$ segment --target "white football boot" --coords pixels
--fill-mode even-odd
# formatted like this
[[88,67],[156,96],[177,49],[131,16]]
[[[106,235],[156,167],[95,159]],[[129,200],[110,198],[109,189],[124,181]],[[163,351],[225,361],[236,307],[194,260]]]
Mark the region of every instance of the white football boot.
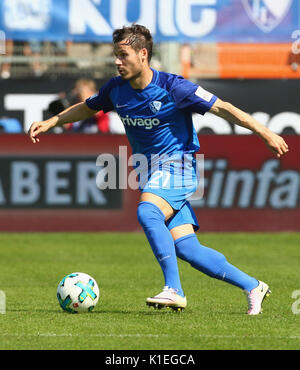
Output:
[[248,303],[248,310],[247,314],[250,315],[257,315],[261,313],[262,313],[262,306],[264,299],[270,295],[271,291],[266,283],[259,281],[258,280],[259,284],[258,287],[254,288],[250,292],[245,290],[244,291],[246,295]]
[[167,286],[165,286],[162,292],[157,295],[153,297],[150,297],[146,299],[146,303],[148,306],[152,306],[159,309],[169,307],[176,311],[182,311],[186,308],[187,304],[187,300],[186,297],[181,297],[183,296],[178,295],[174,289]]

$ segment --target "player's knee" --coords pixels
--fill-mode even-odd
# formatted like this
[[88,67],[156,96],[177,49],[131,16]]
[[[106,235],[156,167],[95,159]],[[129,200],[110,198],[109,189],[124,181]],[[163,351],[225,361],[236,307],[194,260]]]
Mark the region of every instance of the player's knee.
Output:
[[191,258],[191,256],[187,249],[188,248],[178,248],[175,242],[175,248],[177,257],[183,260],[184,261],[189,262],[189,261]]
[[150,202],[140,202],[137,209],[137,218],[140,224],[143,228],[148,227],[156,223],[157,222],[164,222],[165,218],[164,214],[162,212],[157,206]]

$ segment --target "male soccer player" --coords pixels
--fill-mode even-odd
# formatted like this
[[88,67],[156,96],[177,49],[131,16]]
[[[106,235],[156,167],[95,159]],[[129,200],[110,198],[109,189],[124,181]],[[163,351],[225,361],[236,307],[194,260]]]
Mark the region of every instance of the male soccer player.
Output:
[[[273,153],[279,158],[288,151],[288,146],[282,138],[260,124],[248,114],[179,76],[154,70],[150,66],[153,43],[149,30],[143,26],[136,24],[113,31],[115,63],[120,76],[112,78],[101,88],[97,94],[80,103],[45,121],[33,123],[28,133],[33,143],[39,142],[38,135],[57,125],[83,120],[93,115],[100,110],[107,112],[116,110],[123,123],[134,154],[143,154],[149,163],[157,155],[161,161],[155,170],[148,169],[145,183],[140,187],[141,195],[137,211],[138,219],[146,235],[155,256],[161,267],[165,282],[162,292],[155,296],[147,298],[146,303],[156,308],[170,307],[176,310],[183,310],[188,304],[181,285],[178,269],[177,256],[195,268],[211,277],[230,283],[244,290],[247,296],[249,316],[261,313],[263,299],[270,293],[268,285],[248,275],[229,263],[221,253],[201,245],[195,235],[198,225],[195,215],[187,199],[197,188],[196,164],[193,156],[199,149],[199,142],[192,123],[192,112],[203,114],[209,111],[235,124],[248,128],[261,137]],[[182,173],[183,157],[189,154],[192,158],[187,165],[188,171]]]

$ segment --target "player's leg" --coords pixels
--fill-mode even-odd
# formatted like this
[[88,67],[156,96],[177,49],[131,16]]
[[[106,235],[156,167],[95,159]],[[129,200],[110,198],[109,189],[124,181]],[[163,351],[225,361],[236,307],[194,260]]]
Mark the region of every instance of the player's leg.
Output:
[[191,266],[211,277],[221,280],[236,286],[244,290],[247,296],[248,302],[248,314],[253,315],[260,313],[262,304],[264,299],[270,292],[268,285],[259,281],[243,272],[228,262],[223,254],[215,250],[206,247],[200,244],[197,237],[194,232],[194,227],[190,224],[185,224],[174,227],[170,231],[174,240],[177,256],[183,260],[191,264]]
[[258,286],[258,281],[254,278],[246,274],[229,263],[223,254],[213,249],[207,247],[200,244],[196,235],[193,230],[192,225],[182,225],[170,230],[174,240],[177,256],[183,260],[189,262],[191,266],[211,277],[222,280],[246,290],[250,291]]
[[137,212],[139,222],[143,228],[155,256],[160,265],[164,275],[165,285],[170,291],[170,287],[178,296],[185,297],[181,286],[174,243],[172,236],[165,223],[174,213],[174,211],[170,204],[160,197],[152,193],[143,192],[141,196]]
[[154,204],[162,211],[165,216],[166,221],[174,215],[174,210],[171,206],[166,200],[159,196],[153,193],[148,192],[144,192],[141,194],[140,201],[141,202],[150,202]]

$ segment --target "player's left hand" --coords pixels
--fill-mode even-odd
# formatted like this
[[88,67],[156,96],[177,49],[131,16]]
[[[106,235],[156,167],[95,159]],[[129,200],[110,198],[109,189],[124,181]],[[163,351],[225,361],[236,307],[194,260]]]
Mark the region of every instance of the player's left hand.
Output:
[[263,139],[271,151],[279,158],[288,152],[289,150],[288,146],[284,139],[280,136],[272,132],[268,132],[268,134],[264,135]]

